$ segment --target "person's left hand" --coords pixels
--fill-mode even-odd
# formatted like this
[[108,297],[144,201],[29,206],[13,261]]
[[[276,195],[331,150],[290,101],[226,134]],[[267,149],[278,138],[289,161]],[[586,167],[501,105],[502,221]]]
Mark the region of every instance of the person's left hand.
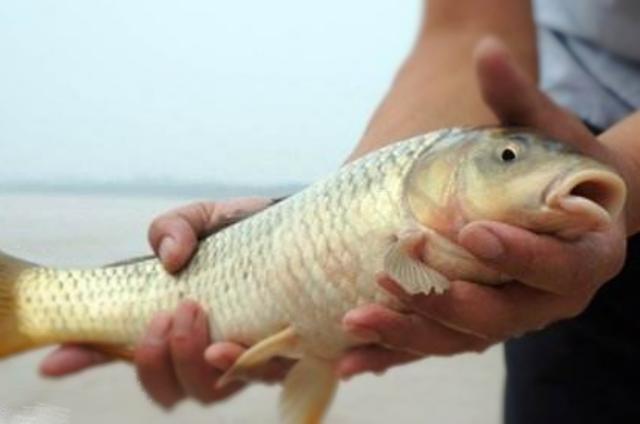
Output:
[[[605,231],[588,233],[574,241],[564,241],[548,236],[537,235],[519,228],[495,222],[474,222],[461,229],[457,242],[488,265],[513,277],[516,281],[497,287],[485,286],[464,281],[454,281],[448,291],[441,295],[408,297],[391,279],[383,277],[379,283],[407,305],[412,313],[400,313],[378,305],[368,305],[348,312],[343,319],[344,330],[361,339],[371,341],[373,345],[353,349],[340,360],[337,371],[344,378],[366,371],[381,372],[392,366],[430,355],[448,355],[472,351],[481,351],[493,344],[543,327],[558,320],[574,317],[582,312],[600,287],[619,272],[624,262],[626,236],[623,216],[615,225]],[[544,95],[515,63],[502,45],[493,39],[481,42],[476,51],[476,68],[484,99],[504,125],[518,125],[536,128],[553,137],[571,143],[585,153],[621,167],[622,161],[595,139],[583,124]]]
[[[237,359],[245,350],[244,346],[229,342],[211,343],[206,312],[194,301],[185,301],[174,311],[161,312],[153,318],[135,347],[133,361],[140,383],[151,400],[168,409],[188,398],[207,404],[226,399],[243,388],[247,383],[238,381],[221,388],[216,387],[217,380]],[[232,223],[242,219],[271,205],[274,200],[261,198],[240,198],[219,202],[201,202],[190,204],[164,214],[155,219],[149,229],[149,241],[152,248],[168,272],[175,273],[186,267],[198,246],[198,241]],[[71,345],[61,346],[49,354],[41,364],[41,374],[51,377],[67,376],[89,368],[109,362],[112,358],[88,345]],[[282,380],[290,365],[290,361],[275,359],[259,369],[252,375],[253,379],[269,383]]]

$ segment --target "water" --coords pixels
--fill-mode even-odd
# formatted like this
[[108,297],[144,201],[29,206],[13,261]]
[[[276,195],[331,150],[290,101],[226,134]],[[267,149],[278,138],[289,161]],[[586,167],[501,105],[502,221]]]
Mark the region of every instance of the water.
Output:
[[84,182],[52,181],[20,181],[5,183],[0,182],[0,195],[22,194],[43,195],[74,195],[81,196],[86,195],[112,197],[136,197],[140,198],[155,197],[170,197],[180,199],[225,199],[242,196],[263,196],[277,198],[291,195],[305,188],[305,184],[267,185],[253,185],[225,184],[171,181],[131,180],[129,181],[103,182],[95,181]]

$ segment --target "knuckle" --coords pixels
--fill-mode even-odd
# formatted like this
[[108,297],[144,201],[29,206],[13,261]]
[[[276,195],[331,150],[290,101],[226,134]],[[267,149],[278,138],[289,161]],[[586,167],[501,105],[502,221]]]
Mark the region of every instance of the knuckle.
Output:
[[193,234],[200,236],[208,230],[213,222],[215,223],[215,217],[217,208],[216,203],[200,201],[199,202],[195,202],[175,211],[173,218],[182,220]]
[[407,348],[411,349],[414,347],[416,338],[411,335],[419,333],[423,324],[422,318],[414,314],[404,315],[397,319],[382,332],[383,343],[398,348],[406,349]]
[[219,208],[219,204],[215,202],[209,202],[199,201],[190,205],[190,207],[199,220],[204,223],[209,223],[211,218],[216,214],[216,212]]
[[193,204],[192,207],[198,221],[200,230],[198,235],[202,236],[212,231],[221,229],[236,222],[244,217],[247,213],[239,208],[235,208],[233,202],[198,202]]

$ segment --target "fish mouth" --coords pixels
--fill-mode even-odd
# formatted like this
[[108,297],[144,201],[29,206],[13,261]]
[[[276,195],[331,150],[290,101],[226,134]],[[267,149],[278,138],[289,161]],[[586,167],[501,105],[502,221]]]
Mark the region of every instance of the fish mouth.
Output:
[[582,170],[570,170],[550,184],[546,192],[544,203],[553,210],[558,210],[568,215],[569,225],[560,232],[569,237],[583,232],[607,228],[622,213],[626,196],[626,186],[623,180],[618,175],[611,171],[603,169],[584,169]]

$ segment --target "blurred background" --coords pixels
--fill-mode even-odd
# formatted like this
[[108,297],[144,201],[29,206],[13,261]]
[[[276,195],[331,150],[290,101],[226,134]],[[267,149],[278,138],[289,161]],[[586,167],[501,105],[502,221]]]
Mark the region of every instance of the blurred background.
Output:
[[399,4],[383,0],[342,2],[335,0],[311,4],[288,0],[267,3],[254,1],[218,2],[195,0],[179,2],[157,1],[32,1],[5,0],[0,3],[0,158],[0,184],[4,187],[56,187],[105,186],[121,188],[196,185],[263,185],[304,184],[332,171],[355,145],[370,115],[415,37],[421,3],[416,0]]
[[[246,194],[287,194],[334,170],[355,145],[367,121],[413,41],[419,21],[421,1],[395,2],[379,0],[326,1],[313,3],[284,0],[274,2],[154,1],[2,0],[0,8],[0,249],[40,263],[60,265],[94,265],[148,252],[144,235],[152,216],[193,199],[229,197]],[[116,364],[56,383],[37,376],[36,365],[45,352],[37,352],[0,362],[0,422],[54,423],[163,422],[275,423],[277,389],[258,386],[219,407],[205,408],[187,403],[169,415],[152,406],[140,390],[130,367]],[[480,355],[465,355],[449,359],[431,359],[387,373],[384,377],[364,376],[344,385],[328,421],[334,423],[440,422],[489,424],[499,422],[503,373],[500,346]]]

